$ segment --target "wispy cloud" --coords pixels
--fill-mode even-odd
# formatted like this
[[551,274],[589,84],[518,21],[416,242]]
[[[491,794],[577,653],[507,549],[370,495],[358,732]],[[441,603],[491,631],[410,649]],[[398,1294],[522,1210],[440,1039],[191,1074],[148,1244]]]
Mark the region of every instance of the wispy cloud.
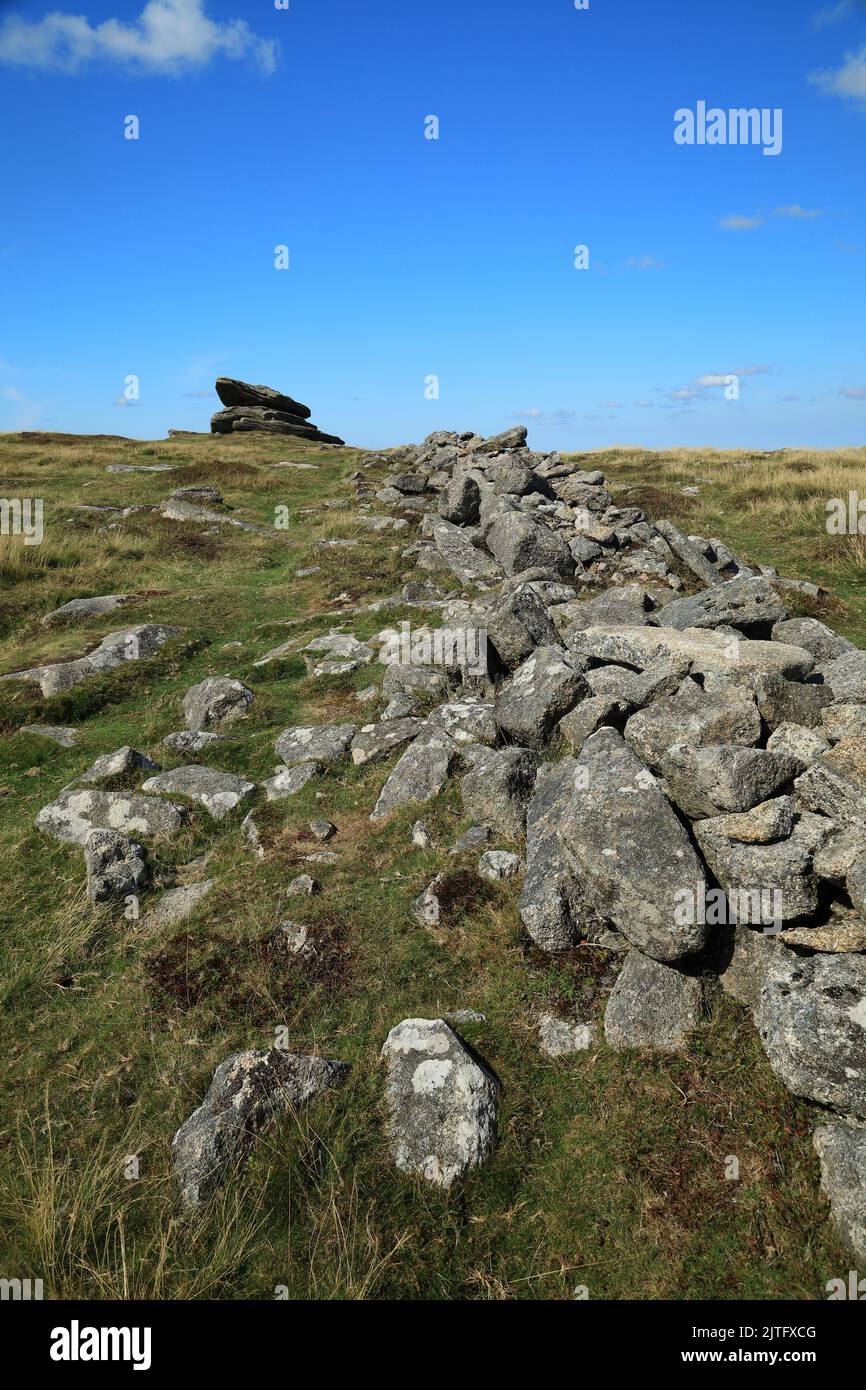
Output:
[[813,18],[813,26],[818,29],[840,22],[849,16],[855,8],[864,9],[864,0],[834,0],[834,3],[824,4]]
[[605,400],[597,403],[597,408],[602,409],[615,410],[624,408],[623,403],[615,400]]
[[862,106],[866,111],[866,44],[858,50],[847,53],[842,64],[838,68],[821,70],[811,74],[808,80],[828,94],[852,100]]
[[509,419],[530,421],[542,425],[553,425],[567,423],[576,417],[576,411],[572,409],[560,408],[550,413],[545,412],[536,407],[527,410],[516,412],[509,416]]
[[812,220],[824,215],[824,209],[806,209],[797,203],[778,207],[774,211],[774,215],[778,217],[796,220]]
[[735,214],[730,214],[719,220],[718,225],[721,229],[731,231],[745,231],[755,229],[763,225],[763,219],[758,216],[750,216]]
[[838,391],[839,395],[845,398],[853,400],[866,400],[866,386],[843,388]]
[[8,16],[0,29],[0,62],[19,67],[74,73],[92,61],[115,62],[141,72],[175,75],[183,71],[204,66],[219,55],[230,60],[250,59],[268,74],[275,69],[279,50],[278,41],[257,38],[244,19],[212,20],[205,13],[204,0],[148,0],[138,17],[131,22],[116,18],[93,24],[84,16],[54,12],[32,23],[16,15]]
[[629,257],[626,261],[626,268],[632,270],[636,270],[640,272],[663,269],[665,264],[662,260],[650,255],[643,255],[638,257]]

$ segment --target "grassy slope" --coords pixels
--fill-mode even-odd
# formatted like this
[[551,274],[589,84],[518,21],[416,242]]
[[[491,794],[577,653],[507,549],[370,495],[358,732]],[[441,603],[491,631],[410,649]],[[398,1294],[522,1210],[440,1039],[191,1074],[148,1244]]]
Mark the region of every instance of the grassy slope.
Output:
[[[280,640],[324,632],[344,605],[399,590],[405,535],[364,537],[339,510],[299,511],[341,496],[359,454],[258,438],[160,442],[0,438],[1,496],[43,495],[48,527],[41,547],[0,539],[0,670],[78,653],[119,624],[148,620],[174,622],[185,631],[152,661],[129,666],[50,702],[6,685],[0,739],[0,850],[2,869],[3,1104],[0,1119],[0,1274],[42,1277],[51,1297],[270,1297],[283,1284],[293,1297],[568,1298],[579,1283],[595,1298],[822,1297],[826,1279],[848,1268],[819,1199],[809,1113],[772,1076],[746,1012],[726,1000],[686,1057],[611,1054],[602,1043],[569,1062],[541,1056],[527,1017],[533,1004],[574,1005],[581,1019],[600,1014],[600,953],[582,948],[553,963],[528,950],[515,914],[516,889],[506,885],[472,899],[443,947],[413,924],[410,900],[446,861],[444,851],[407,849],[410,812],[377,829],[366,819],[386,768],[344,769],[257,813],[268,855],[253,859],[234,819],[215,827],[197,813],[180,843],[154,848],[165,876],[206,849],[218,886],[187,925],[145,933],[139,924],[93,914],[84,896],[81,851],[47,842],[32,829],[35,813],[98,754],[128,742],[158,756],[158,741],[180,725],[179,700],[188,686],[208,674],[228,672],[256,686],[254,714],[211,764],[262,778],[275,766],[274,737],[291,721],[344,718],[365,722],[353,693],[372,673],[335,681],[309,680],[299,659],[254,672],[252,660]],[[825,579],[843,602],[823,605],[838,626],[866,645],[866,598],[856,590],[863,569],[857,542],[826,541],[823,500],[866,484],[863,456],[805,456],[735,467],[726,455],[593,455],[620,486],[647,489],[648,509],[717,535],[784,572]],[[434,1016],[459,1006],[483,1010],[488,1020],[464,1031],[505,1082],[495,1159],[447,1196],[394,1174],[384,1150],[379,1049],[388,1029],[406,1015]],[[269,1045],[283,1024],[294,1048],[345,1057],[355,1065],[347,1088],[266,1131],[249,1166],[194,1224],[178,1222],[168,1161],[171,1133],[202,1097],[217,1063],[238,1048]],[[241,517],[269,525],[279,504],[291,507],[291,529],[269,539],[238,533],[216,537],[140,512],[106,533],[71,509],[73,502],[155,502],[175,485],[214,481]],[[305,827],[314,814],[337,822],[340,864],[314,868],[323,892],[300,908],[283,891],[311,844]],[[119,617],[46,632],[38,619],[67,598],[115,590],[145,595]],[[287,962],[274,929],[290,915],[311,925],[317,952],[312,962]],[[454,788],[423,814],[444,848],[464,826]],[[81,724],[81,744],[69,751],[15,730],[28,721]],[[108,462],[174,463],[173,474],[105,474]],[[403,614],[351,616],[346,628],[363,637]],[[319,538],[359,535],[355,549],[320,549]],[[267,468],[283,458],[317,463],[317,472]],[[124,1179],[123,1158],[140,1155],[140,1179]],[[741,1181],[724,1181],[726,1156],[739,1157]],[[679,489],[704,477],[697,501]],[[321,573],[296,580],[294,570],[313,563]]]

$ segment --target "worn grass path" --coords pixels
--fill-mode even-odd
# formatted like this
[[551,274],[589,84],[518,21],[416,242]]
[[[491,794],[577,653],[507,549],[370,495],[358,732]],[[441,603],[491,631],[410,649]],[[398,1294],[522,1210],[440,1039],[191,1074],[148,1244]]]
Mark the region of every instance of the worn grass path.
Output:
[[[2,1012],[0,1143],[0,1275],[43,1278],[47,1297],[272,1298],[280,1285],[294,1298],[571,1298],[582,1284],[593,1298],[823,1298],[826,1281],[849,1268],[828,1221],[810,1141],[813,1116],[774,1079],[747,1014],[726,999],[686,1056],[665,1058],[610,1053],[602,1042],[570,1061],[542,1056],[528,1017],[533,1004],[573,1005],[582,1019],[599,1015],[600,953],[583,947],[552,963],[526,947],[515,909],[517,889],[506,884],[470,902],[445,948],[417,928],[408,908],[464,825],[454,788],[423,813],[439,849],[411,849],[408,812],[377,828],[366,819],[389,764],[331,773],[292,799],[256,809],[268,853],[254,859],[234,818],[215,826],[198,812],[180,841],[153,849],[164,880],[201,853],[218,885],[187,924],[151,931],[89,908],[80,849],[55,845],[32,829],[35,813],[98,754],[128,743],[164,761],[158,742],[179,726],[182,693],[207,674],[233,674],[256,689],[254,712],[207,761],[260,780],[275,767],[274,738],[288,723],[346,718],[362,724],[380,705],[358,705],[353,691],[382,673],[375,667],[335,681],[309,679],[298,657],[256,671],[253,660],[290,635],[304,640],[339,622],[363,638],[410,612],[345,616],[351,606],[400,592],[407,534],[367,536],[327,500],[342,500],[361,453],[250,437],[159,441],[0,436],[0,496],[43,496],[47,531],[40,547],[0,538],[0,672],[81,653],[114,628],[142,620],[175,623],[184,631],[152,660],[124,667],[55,700],[1,686],[0,797]],[[623,452],[592,457],[632,499],[793,575],[827,582],[835,596],[821,606],[835,626],[866,646],[866,601],[860,540],[828,539],[822,523],[825,498],[866,485],[866,455],[795,455],[734,465],[735,456]],[[504,1081],[499,1146],[493,1160],[447,1196],[393,1172],[383,1146],[380,1045],[398,1020],[472,1007],[488,1018],[463,1030]],[[179,1221],[169,1167],[170,1136],[203,1096],[216,1065],[234,1050],[269,1046],[283,1025],[293,1047],[351,1060],[349,1085],[265,1132],[249,1165],[193,1224]],[[153,504],[178,485],[215,482],[238,516],[268,527],[285,505],[290,526],[270,539],[233,531],[211,536],[143,510],[121,520],[74,511],[76,504]],[[300,909],[284,888],[314,844],[306,823],[323,814],[338,824],[339,864],[314,868],[323,890]],[[128,591],[141,596],[117,614],[47,631],[39,619],[68,598]],[[287,960],[278,927],[288,916],[308,923],[317,949],[312,961]],[[70,751],[21,731],[26,722],[77,725],[81,741]],[[106,474],[107,463],[173,464],[174,473]],[[724,1180],[728,1156],[739,1159],[740,1181]],[[285,460],[316,464],[315,471],[268,467]],[[355,538],[354,547],[323,548],[321,539]]]

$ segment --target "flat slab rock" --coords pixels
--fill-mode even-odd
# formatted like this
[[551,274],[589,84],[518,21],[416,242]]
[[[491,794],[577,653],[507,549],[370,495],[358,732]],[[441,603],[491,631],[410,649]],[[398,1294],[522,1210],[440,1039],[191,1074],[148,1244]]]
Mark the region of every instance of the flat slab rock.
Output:
[[356,724],[332,724],[313,726],[294,726],[283,731],[276,740],[275,751],[288,767],[312,761],[328,765],[339,762],[345,757],[356,732]]
[[36,829],[62,842],[84,845],[89,832],[94,829],[112,829],[129,836],[174,838],[180,831],[188,814],[184,808],[161,798],[134,793],[72,788],[61,791],[57,799],[39,811],[35,821]]
[[700,976],[688,974],[633,949],[626,958],[625,963],[609,997],[604,1020],[605,1035],[610,1046],[616,1049],[642,1048],[666,1052],[685,1050],[694,1030],[706,1015],[708,999],[707,985]]
[[123,594],[113,594],[71,600],[45,615],[42,619],[42,625],[47,627],[66,622],[79,621],[114,610],[129,601],[133,595]]
[[183,1206],[193,1212],[221,1186],[230,1170],[247,1158],[257,1134],[275,1114],[300,1108],[328,1089],[341,1085],[349,1071],[347,1063],[314,1056],[303,1056],[276,1049],[265,1051],[247,1051],[231,1056],[218,1066],[204,1101],[177,1131],[172,1142],[172,1158]]
[[172,793],[186,796],[200,803],[214,819],[219,820],[228,815],[255,790],[255,784],[236,775],[200,765],[189,764],[159,774],[142,784],[142,791],[154,793]]
[[766,1054],[774,1071],[793,1093],[850,1116],[866,1119],[866,956],[840,954],[799,957],[780,951],[768,964],[757,1013],[757,1023]]
[[276,774],[263,782],[267,801],[280,800],[295,795],[305,787],[309,781],[320,775],[324,770],[323,764],[315,761],[308,761],[278,770]]
[[182,886],[167,890],[160,896],[145,916],[142,925],[145,930],[171,925],[187,920],[198,905],[215,887],[215,879],[205,879],[200,882]]
[[108,634],[94,651],[83,657],[64,662],[48,664],[0,676],[0,681],[16,681],[38,684],[43,695],[48,697],[75,687],[88,678],[116,668],[124,662],[145,659],[153,655],[171,637],[181,633],[179,628],[156,624],[141,624]]
[[406,1019],[391,1030],[381,1052],[388,1066],[387,1097],[390,1112],[389,1133],[393,1162],[400,1171],[421,1176],[430,1183],[445,1188],[488,1157],[494,1147],[500,1081],[444,1019]]

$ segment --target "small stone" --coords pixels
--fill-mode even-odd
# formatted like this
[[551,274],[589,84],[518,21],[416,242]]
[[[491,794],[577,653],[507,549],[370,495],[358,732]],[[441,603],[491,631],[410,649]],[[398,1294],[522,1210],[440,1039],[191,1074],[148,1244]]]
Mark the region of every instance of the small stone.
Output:
[[479,858],[478,869],[482,877],[494,882],[502,881],[513,877],[520,873],[523,866],[519,855],[506,851],[488,850]]
[[548,1012],[541,1012],[537,1018],[537,1024],[541,1049],[547,1056],[558,1057],[565,1056],[587,1050],[593,1043],[593,1028],[591,1024],[571,1022]]
[[224,676],[207,678],[187,691],[183,700],[184,719],[188,729],[198,732],[216,725],[234,722],[247,715],[254,698],[253,692],[240,681]]
[[309,827],[315,838],[321,842],[328,842],[337,832],[337,827],[331,822],[325,819],[318,819],[310,822]]
[[288,896],[310,896],[317,891],[318,885],[314,879],[308,874],[301,874],[292,879],[287,885],[285,891]]
[[707,1012],[707,993],[704,980],[632,950],[629,954],[609,998],[604,1019],[605,1034],[609,1045],[616,1049],[643,1048],[658,1051],[683,1051],[687,1046],[691,1035]]
[[411,841],[414,847],[422,849],[428,849],[432,847],[433,843],[433,838],[425,822],[418,820],[413,824],[411,832]]
[[300,763],[290,768],[279,768],[274,776],[263,783],[268,801],[284,799],[297,793],[311,780],[325,771],[321,763],[313,761]]

